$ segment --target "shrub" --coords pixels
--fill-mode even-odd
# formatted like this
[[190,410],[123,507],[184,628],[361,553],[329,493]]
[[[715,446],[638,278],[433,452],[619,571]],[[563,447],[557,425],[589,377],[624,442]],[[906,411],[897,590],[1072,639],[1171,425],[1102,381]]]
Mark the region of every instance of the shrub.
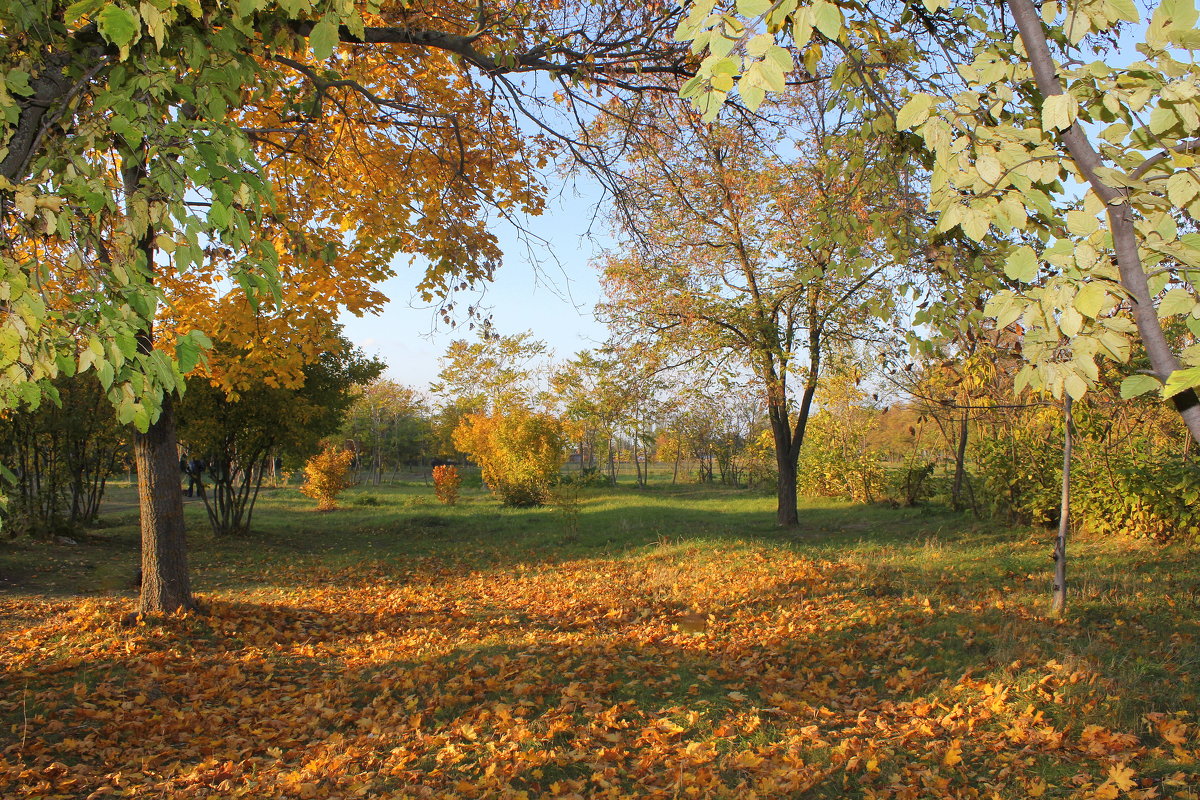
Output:
[[466,415],[453,433],[454,445],[481,466],[483,480],[488,487],[506,506],[532,506],[545,504],[550,497],[550,489],[557,479],[563,459],[566,441],[561,422],[551,415],[538,413],[517,405],[503,413]]
[[456,467],[448,465],[441,465],[433,468],[433,478],[436,496],[440,502],[446,505],[455,505],[458,499],[462,479]]
[[1096,465],[1077,482],[1073,492],[1073,511],[1090,531],[1101,535],[1118,534],[1164,541],[1177,537],[1193,539],[1200,537],[1200,465],[1171,454],[1126,451],[1110,455],[1106,462]]
[[307,461],[304,470],[306,480],[299,490],[305,495],[318,501],[317,511],[329,511],[337,508],[336,498],[339,494],[353,485],[349,475],[351,465],[354,459],[353,452],[341,448],[327,447]]
[[823,411],[809,419],[797,469],[798,490],[801,494],[834,497],[844,497],[859,502],[873,502],[879,497],[885,476],[879,453],[868,448],[863,433],[867,426],[836,418],[827,412]]

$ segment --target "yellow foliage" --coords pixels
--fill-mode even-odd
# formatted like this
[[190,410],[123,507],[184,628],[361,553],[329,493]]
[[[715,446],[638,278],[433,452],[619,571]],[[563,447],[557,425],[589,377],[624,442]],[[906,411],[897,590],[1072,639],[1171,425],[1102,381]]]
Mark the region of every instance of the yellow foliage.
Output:
[[566,438],[562,423],[555,417],[518,406],[491,415],[473,414],[465,416],[453,434],[455,446],[480,465],[484,481],[495,495],[506,505],[517,506],[541,505],[549,499],[550,488],[557,477],[564,457]]
[[355,455],[349,450],[327,446],[322,452],[309,459],[304,468],[306,480],[299,490],[305,495],[318,501],[317,511],[333,510],[337,508],[336,497],[353,484],[349,477],[349,470]]

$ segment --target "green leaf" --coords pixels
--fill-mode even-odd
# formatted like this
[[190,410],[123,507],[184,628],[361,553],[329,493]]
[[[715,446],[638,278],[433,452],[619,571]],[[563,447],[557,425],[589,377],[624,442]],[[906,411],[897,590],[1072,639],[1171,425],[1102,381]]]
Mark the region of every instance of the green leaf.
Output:
[[1172,371],[1162,391],[1163,398],[1170,398],[1189,389],[1193,389],[1200,385],[1200,366]]
[[773,4],[772,0],[737,0],[736,6],[738,13],[746,17],[756,18],[767,12],[771,8]]
[[1122,399],[1128,399],[1148,393],[1159,389],[1161,384],[1157,379],[1152,376],[1143,374],[1137,374],[1126,377],[1122,382],[1120,388],[1120,395]]
[[1031,247],[1023,245],[1010,254],[1005,263],[1005,275],[1011,279],[1031,284],[1036,278],[1038,270],[1038,259]]
[[837,5],[821,0],[813,3],[815,27],[824,35],[831,40],[837,40],[842,27],[842,11]]
[[309,41],[315,61],[324,61],[330,58],[339,39],[338,24],[332,14],[326,14],[313,28],[309,36]]
[[1067,228],[1072,235],[1083,237],[1087,236],[1099,229],[1099,222],[1095,215],[1086,212],[1081,210],[1072,210],[1067,213]]
[[1190,314],[1196,306],[1197,301],[1187,289],[1180,287],[1175,287],[1168,291],[1158,305],[1158,317],[1163,318],[1184,314]]
[[93,13],[104,5],[105,0],[79,0],[68,6],[65,13],[65,20],[69,23],[77,23],[80,19]]
[[125,48],[132,42],[139,32],[139,22],[137,16],[132,11],[110,3],[100,10],[96,17],[97,29],[106,40],[120,48]]

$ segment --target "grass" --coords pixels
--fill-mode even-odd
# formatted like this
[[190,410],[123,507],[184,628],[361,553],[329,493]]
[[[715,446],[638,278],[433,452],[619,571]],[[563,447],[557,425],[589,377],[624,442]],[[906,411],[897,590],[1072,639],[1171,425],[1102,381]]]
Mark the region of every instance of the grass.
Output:
[[[472,489],[455,508],[437,505],[430,486],[415,484],[361,487],[345,494],[342,511],[319,515],[294,489],[265,489],[251,537],[217,539],[208,534],[200,505],[187,506],[193,584],[209,613],[123,627],[115,624],[132,607],[137,548],[136,515],[118,487],[107,523],[74,544],[0,543],[0,797],[486,797],[1195,797],[1200,781],[1197,711],[1200,692],[1200,569],[1191,548],[1082,538],[1071,543],[1071,602],[1065,619],[1047,617],[1052,531],[1003,528],[936,508],[902,509],[805,500],[798,529],[775,528],[772,498],[718,487],[652,485],[649,489],[581,490],[577,509],[506,509]],[[707,619],[704,633],[688,634],[676,623],[696,613]]]

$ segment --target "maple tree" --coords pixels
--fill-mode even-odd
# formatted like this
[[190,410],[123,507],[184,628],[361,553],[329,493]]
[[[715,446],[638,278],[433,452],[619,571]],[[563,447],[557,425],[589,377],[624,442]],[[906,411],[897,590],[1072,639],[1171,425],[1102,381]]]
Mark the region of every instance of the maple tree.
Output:
[[[755,108],[768,92],[781,92],[798,59],[804,73],[818,77],[823,56],[838,53],[836,68],[820,75],[850,101],[878,109],[872,129],[907,131],[930,165],[930,209],[939,215],[938,230],[958,229],[975,242],[993,236],[1016,238],[1006,262],[1006,275],[1019,285],[997,293],[987,307],[1002,328],[1019,321],[1029,362],[1018,383],[1080,398],[1098,378],[1097,357],[1127,362],[1135,338],[1147,352],[1151,370],[1128,378],[1123,392],[1132,395],[1156,390],[1173,402],[1195,440],[1200,441],[1200,405],[1194,388],[1200,384],[1200,301],[1195,282],[1200,243],[1189,227],[1200,187],[1194,172],[1195,135],[1200,129],[1195,53],[1197,12],[1191,0],[1170,0],[1154,5],[1147,20],[1132,3],[1105,1],[1078,5],[1009,0],[992,8],[937,0],[888,9],[848,2],[740,0],[736,5],[704,0],[693,2],[678,34],[706,56],[697,77],[682,89],[712,118],[735,86],[742,101]],[[1121,27],[1142,22],[1133,63],[1117,58]],[[1173,340],[1164,332],[1163,319],[1184,321],[1189,335]],[[1082,199],[1065,187],[1070,179],[1082,184]]]
[[[625,184],[615,216],[622,237],[620,247],[604,260],[605,313],[627,337],[654,338],[686,358],[735,363],[754,374],[767,405],[776,450],[778,525],[797,525],[796,466],[827,351],[847,342],[878,336],[890,323],[901,265],[889,257],[880,240],[904,234],[908,200],[896,180],[902,173],[883,139],[858,137],[859,120],[847,107],[828,108],[829,93],[813,85],[793,102],[773,109],[783,120],[752,132],[735,124],[709,123],[667,101],[650,101],[634,110],[645,122],[635,135],[621,134],[615,144],[623,149]],[[795,376],[804,382],[797,398],[792,381]]]

